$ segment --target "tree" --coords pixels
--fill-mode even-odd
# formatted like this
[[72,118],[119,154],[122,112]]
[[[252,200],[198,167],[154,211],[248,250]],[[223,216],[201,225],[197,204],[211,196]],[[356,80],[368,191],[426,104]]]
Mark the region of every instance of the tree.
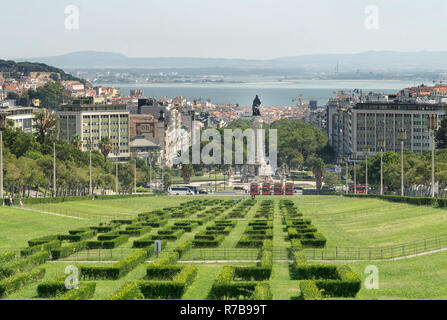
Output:
[[44,109],[34,113],[34,124],[33,126],[36,130],[37,139],[40,143],[44,143],[46,137],[55,133],[57,128],[57,124],[58,118],[55,113],[50,113],[45,109]]
[[330,188],[334,188],[337,184],[339,181],[338,175],[334,172],[325,172],[324,175],[323,181],[325,185],[326,186]]
[[99,148],[104,157],[104,161],[108,160],[107,159],[107,157],[112,150],[113,146],[110,139],[107,137],[102,137],[98,145]]
[[76,149],[80,150],[82,146],[82,141],[80,136],[76,135],[72,136],[70,141],[72,145],[73,145],[77,148]]
[[325,166],[324,161],[320,158],[313,156],[311,156],[308,161],[316,180],[316,189],[321,190],[322,185],[322,181],[324,173]]
[[446,118],[442,120],[440,128],[437,131],[435,137],[437,148],[442,149],[447,148],[447,118]]
[[163,177],[163,182],[164,190],[166,191],[172,184],[172,175],[168,172],[166,172]]
[[181,169],[181,177],[183,178],[184,184],[189,184],[192,176],[194,172],[192,164],[182,164]]

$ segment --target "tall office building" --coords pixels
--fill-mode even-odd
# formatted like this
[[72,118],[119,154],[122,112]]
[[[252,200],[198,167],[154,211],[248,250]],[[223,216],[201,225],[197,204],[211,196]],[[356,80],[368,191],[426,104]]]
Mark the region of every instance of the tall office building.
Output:
[[72,104],[62,105],[58,109],[57,113],[59,117],[59,138],[69,141],[76,135],[80,137],[82,142],[82,150],[87,151],[89,147],[89,142],[92,141],[92,149],[98,149],[98,144],[102,137],[107,137],[111,140],[113,147],[112,151],[109,156],[113,160],[123,161],[129,159],[130,155],[129,136],[129,112],[126,105],[120,104],[94,104],[92,98],[74,100]]

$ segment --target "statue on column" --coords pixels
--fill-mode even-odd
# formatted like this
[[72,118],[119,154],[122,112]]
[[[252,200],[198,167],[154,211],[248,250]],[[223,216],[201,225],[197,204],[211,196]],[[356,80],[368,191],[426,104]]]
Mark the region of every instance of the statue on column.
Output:
[[261,116],[260,110],[261,102],[258,96],[257,94],[253,102],[252,109],[252,115],[255,116]]

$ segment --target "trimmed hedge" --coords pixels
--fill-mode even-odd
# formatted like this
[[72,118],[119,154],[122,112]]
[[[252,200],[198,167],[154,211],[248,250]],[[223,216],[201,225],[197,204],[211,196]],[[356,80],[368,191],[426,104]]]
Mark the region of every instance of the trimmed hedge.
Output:
[[40,280],[44,277],[45,273],[45,269],[39,268],[29,271],[31,272],[25,272],[17,274],[11,277],[6,278],[0,281],[0,299],[28,285],[36,282]]
[[323,300],[322,293],[313,280],[301,280],[299,284],[301,298],[304,300]]
[[61,247],[61,241],[59,240],[52,240],[41,245],[37,245],[30,247],[24,249],[20,251],[20,253],[22,257],[26,257],[34,254],[40,251],[50,251]]
[[31,247],[33,246],[45,244],[45,243],[56,240],[60,240],[60,235],[49,235],[42,237],[33,239],[28,241],[28,245]]
[[51,250],[52,259],[55,260],[67,257],[73,254],[81,251],[87,249],[87,242],[85,241],[80,241],[82,242],[71,243],[65,246],[64,246]]
[[87,248],[90,249],[113,249],[127,242],[130,236],[126,235],[122,235],[118,237],[111,240],[101,241],[87,241]]
[[[146,299],[180,299],[186,290],[186,289],[193,281],[197,274],[197,267],[193,266],[184,266],[186,267],[181,267],[181,271],[172,277],[172,281],[143,281],[137,282],[140,290]],[[162,266],[165,268],[167,266]]]
[[138,250],[133,253],[127,257],[112,265],[106,266],[98,266],[82,265],[80,268],[80,275],[83,280],[97,279],[116,280],[121,278],[131,271],[137,266],[145,261],[147,257],[147,252],[144,250]]
[[187,241],[173,249],[173,251],[178,253],[180,259],[188,250],[190,250],[192,246],[192,241]]
[[39,265],[44,264],[48,260],[49,256],[49,252],[39,252],[33,255],[8,263],[4,264],[0,266],[0,279],[10,277],[15,274],[21,272],[28,271]]
[[6,252],[0,253],[0,264],[5,263],[12,262],[10,261],[15,260],[16,256],[16,253],[12,251],[8,251]]
[[107,298],[107,300],[140,300],[144,299],[144,297],[140,290],[137,282],[127,282],[116,292]]
[[90,239],[97,235],[97,231],[95,230],[89,230],[91,231],[87,231],[79,233],[66,235],[62,235],[58,238],[61,240],[67,240],[71,242],[78,242],[84,240]]
[[[152,249],[155,250],[154,248],[154,244],[156,240],[152,239],[152,236],[147,236],[138,240],[134,240],[133,244],[133,248],[143,248],[150,249],[149,247],[153,246],[152,247]],[[161,240],[161,244],[162,250],[166,247],[167,243],[167,241],[165,240]]]
[[255,287],[252,299],[255,300],[263,300],[261,301],[267,300],[271,300],[273,299],[273,295],[270,289],[270,286],[266,283],[263,283],[256,285],[256,287]]
[[57,297],[56,300],[88,300],[93,298],[95,291],[96,287],[96,283],[92,282],[88,283],[80,283],[78,289],[74,289],[68,290],[64,294]]
[[40,283],[37,287],[37,291],[38,297],[43,298],[49,298],[64,294],[67,290],[64,281],[59,281],[53,280],[51,281],[46,281],[42,283]]

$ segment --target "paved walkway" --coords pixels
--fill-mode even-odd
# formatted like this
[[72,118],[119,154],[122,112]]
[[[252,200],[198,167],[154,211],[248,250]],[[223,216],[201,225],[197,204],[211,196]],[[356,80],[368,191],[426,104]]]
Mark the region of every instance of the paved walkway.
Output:
[[49,212],[41,210],[32,209],[28,208],[16,208],[14,209],[24,210],[28,211],[41,213],[50,215],[64,217],[79,220],[87,220],[87,219],[79,217],[71,216],[57,213]]

